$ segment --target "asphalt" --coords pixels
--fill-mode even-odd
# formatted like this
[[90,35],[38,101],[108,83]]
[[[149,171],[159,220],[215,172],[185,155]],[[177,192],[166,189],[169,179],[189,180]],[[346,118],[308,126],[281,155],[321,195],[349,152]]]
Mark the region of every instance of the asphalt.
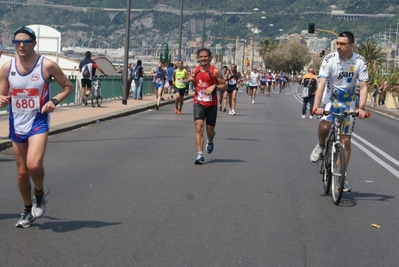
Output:
[[[122,104],[122,99],[103,100],[102,106],[93,108],[90,102],[88,106],[74,105],[59,105],[50,117],[50,128],[49,135],[51,135],[79,128],[83,126],[95,123],[102,121],[130,115],[152,109],[155,109],[157,101],[155,95],[151,95],[147,96],[143,96],[143,100],[135,100],[128,97],[126,105]],[[7,149],[11,146],[11,142],[9,138],[9,122],[7,113],[0,114],[0,151]],[[166,97],[165,101],[161,101],[160,106],[162,106],[174,103],[174,100]],[[192,91],[190,94],[184,98],[186,100],[192,98]]]
[[[122,104],[122,99],[104,100],[101,107],[97,107],[93,108],[90,104],[88,106],[74,105],[59,105],[51,115],[50,124],[50,135],[72,130],[87,125],[102,121],[130,115],[133,114],[151,109],[155,109],[156,103],[156,98],[154,94],[149,96],[144,96],[142,100],[135,100],[129,97],[126,105]],[[8,114],[5,113],[0,116],[0,151],[8,148],[11,146],[11,142],[8,137],[9,133],[9,129]],[[372,103],[367,103],[367,108],[373,112],[377,112],[395,118],[399,119],[399,109],[389,109],[382,106],[373,107]],[[161,106],[174,103],[173,99],[165,99],[165,101],[161,101]],[[192,91],[189,95],[185,97],[186,100],[192,98]]]

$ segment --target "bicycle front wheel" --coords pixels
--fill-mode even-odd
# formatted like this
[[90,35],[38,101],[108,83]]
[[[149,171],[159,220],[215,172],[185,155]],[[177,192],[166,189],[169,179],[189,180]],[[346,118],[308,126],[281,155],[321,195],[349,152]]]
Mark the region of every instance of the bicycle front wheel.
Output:
[[99,108],[102,104],[102,91],[100,86],[98,89],[97,96],[97,100],[96,98],[97,104],[97,105]]
[[345,178],[345,157],[343,145],[339,143],[335,145],[335,151],[332,156],[331,167],[331,186],[332,186],[331,190],[332,200],[335,205],[339,205],[342,195],[344,186]]
[[322,164],[322,168],[323,180],[324,190],[323,190],[326,195],[328,195],[330,191],[331,187],[331,176],[332,178],[331,171],[331,164],[330,155],[332,147],[332,142],[328,140],[325,153],[323,159]]

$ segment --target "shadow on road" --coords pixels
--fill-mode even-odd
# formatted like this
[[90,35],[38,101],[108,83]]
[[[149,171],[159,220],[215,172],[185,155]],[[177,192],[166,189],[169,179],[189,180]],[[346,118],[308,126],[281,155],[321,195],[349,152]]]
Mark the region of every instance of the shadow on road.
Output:
[[[112,223],[108,222],[96,221],[55,221],[53,222],[45,222],[42,224],[38,224],[38,229],[43,230],[52,230],[53,232],[57,232],[61,233],[74,231],[77,230],[84,228],[99,228],[121,224],[120,222]],[[37,220],[36,222],[32,224],[33,228],[37,224]]]
[[343,196],[341,200],[340,206],[347,207],[357,206],[357,201],[379,201],[384,202],[389,200],[395,198],[394,196],[378,194],[373,193],[357,192],[350,192],[352,193],[347,193],[343,194]]
[[216,163],[235,163],[239,162],[244,163],[242,162],[247,162],[247,161],[236,159],[212,159],[212,160],[205,162],[205,164]]

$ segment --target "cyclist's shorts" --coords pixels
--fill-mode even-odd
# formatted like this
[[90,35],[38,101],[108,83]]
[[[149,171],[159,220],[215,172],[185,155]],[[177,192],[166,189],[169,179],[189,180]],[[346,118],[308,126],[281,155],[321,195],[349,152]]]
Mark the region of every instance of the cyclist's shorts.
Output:
[[[349,115],[344,118],[344,120],[340,132],[341,135],[346,135],[350,136],[354,130],[355,120],[356,119]],[[339,108],[333,106],[331,103],[327,103],[324,108],[326,110],[337,113],[342,112],[354,112],[355,110],[355,102],[351,101],[353,102],[350,102],[350,106],[345,105]],[[334,119],[334,116],[335,115],[331,114],[327,116],[322,116],[321,120],[326,120],[331,122],[332,123]]]
[[91,85],[92,81],[89,79],[81,79],[82,88],[85,88],[87,85],[87,88],[91,88],[92,87],[92,83]]

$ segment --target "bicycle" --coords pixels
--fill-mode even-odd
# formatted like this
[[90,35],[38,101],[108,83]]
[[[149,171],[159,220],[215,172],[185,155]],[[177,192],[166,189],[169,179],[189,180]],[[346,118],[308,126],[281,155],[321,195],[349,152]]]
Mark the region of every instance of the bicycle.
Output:
[[101,106],[102,102],[102,90],[100,80],[100,78],[104,76],[102,75],[98,76],[97,75],[93,76],[93,83],[91,95],[91,101],[93,109],[96,105],[99,107]]
[[[332,201],[334,205],[339,205],[343,192],[345,180],[345,155],[344,146],[340,139],[341,135],[340,130],[345,117],[348,116],[357,117],[359,113],[353,112],[336,113],[328,111],[323,111],[323,115],[327,116],[333,113],[334,117],[328,138],[326,140],[325,150],[320,159],[321,163],[319,167],[319,172],[323,175],[322,179],[324,187],[324,192],[327,196],[331,192]],[[370,112],[367,112],[365,118],[370,117]]]

